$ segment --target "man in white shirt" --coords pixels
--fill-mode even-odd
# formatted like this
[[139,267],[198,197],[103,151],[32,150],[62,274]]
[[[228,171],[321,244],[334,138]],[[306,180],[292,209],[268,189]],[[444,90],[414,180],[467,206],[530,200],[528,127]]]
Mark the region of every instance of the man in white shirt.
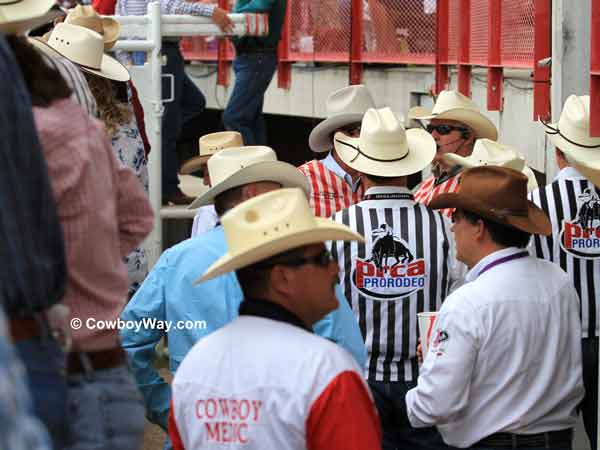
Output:
[[572,431],[576,421],[576,409],[583,396],[579,308],[577,294],[568,276],[556,265],[530,256],[526,250],[531,233],[547,235],[552,231],[547,214],[526,199],[527,178],[514,170],[492,166],[467,169],[463,174],[458,192],[439,195],[429,204],[433,208],[456,208],[453,217],[457,257],[469,267],[465,284],[450,295],[440,309],[416,387],[407,393],[406,402],[410,422],[414,427],[437,426],[445,442],[456,447],[497,449],[529,447],[571,449]]

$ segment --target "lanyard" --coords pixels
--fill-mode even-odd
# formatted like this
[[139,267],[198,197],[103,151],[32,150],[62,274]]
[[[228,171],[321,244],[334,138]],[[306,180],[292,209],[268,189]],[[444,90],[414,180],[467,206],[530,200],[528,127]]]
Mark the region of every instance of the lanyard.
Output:
[[379,193],[375,194],[369,194],[364,196],[362,200],[387,200],[391,199],[398,200],[413,200],[413,195],[408,193]]
[[529,256],[529,254],[526,250],[518,253],[501,258],[492,262],[487,265],[478,273],[478,277],[487,271],[494,267],[510,261],[522,258]]

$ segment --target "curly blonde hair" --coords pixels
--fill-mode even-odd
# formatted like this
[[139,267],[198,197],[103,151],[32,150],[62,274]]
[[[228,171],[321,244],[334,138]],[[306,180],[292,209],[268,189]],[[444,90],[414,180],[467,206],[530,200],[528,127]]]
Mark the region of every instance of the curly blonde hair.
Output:
[[106,78],[94,75],[84,72],[86,78],[92,93],[96,100],[98,108],[99,118],[105,125],[107,132],[110,137],[114,136],[120,126],[128,124],[132,117],[132,112],[128,103],[121,102],[118,98],[114,82]]

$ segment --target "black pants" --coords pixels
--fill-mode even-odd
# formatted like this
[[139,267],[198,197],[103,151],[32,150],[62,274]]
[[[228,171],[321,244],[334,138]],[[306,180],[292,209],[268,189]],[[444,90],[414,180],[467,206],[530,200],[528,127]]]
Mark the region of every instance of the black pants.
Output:
[[596,336],[595,338],[587,338],[582,340],[582,348],[583,380],[586,393],[581,405],[582,414],[586,433],[590,441],[591,450],[597,450],[597,426],[598,404],[598,366],[599,344],[599,340]]

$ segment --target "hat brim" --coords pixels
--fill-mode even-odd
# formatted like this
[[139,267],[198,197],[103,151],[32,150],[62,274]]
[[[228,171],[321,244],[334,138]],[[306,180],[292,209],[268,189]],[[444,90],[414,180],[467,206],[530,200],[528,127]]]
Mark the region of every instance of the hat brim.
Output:
[[[408,147],[408,152],[405,157],[397,161],[376,161],[368,158],[359,153],[350,146],[335,142],[336,152],[343,162],[353,169],[369,175],[389,177],[397,177],[410,175],[419,172],[428,166],[436,155],[436,144],[431,135],[424,130],[420,129],[410,129],[406,131],[406,136]],[[358,146],[361,138],[348,138],[344,141],[354,146]],[[368,149],[362,149],[363,152],[368,152]]]
[[572,162],[574,166],[579,172],[596,186],[600,188],[600,160],[595,161],[591,163],[584,164],[574,159]]
[[309,146],[313,152],[321,153],[329,151],[333,148],[332,137],[333,132],[340,128],[353,123],[360,123],[364,115],[359,113],[350,113],[346,114],[339,114],[326,119],[319,123],[311,132],[309,136]]
[[180,168],[179,173],[183,175],[187,175],[194,172],[198,171],[202,166],[202,165],[206,164],[208,160],[212,155],[205,155],[203,156],[198,156],[191,158],[183,163]]
[[600,161],[600,149],[596,148],[584,148],[571,143],[566,140],[559,134],[554,131],[558,128],[558,123],[548,124],[541,122],[544,127],[544,130],[550,141],[554,146],[558,148],[566,155],[577,161]]
[[47,9],[38,16],[9,21],[0,23],[0,32],[7,34],[21,34],[34,29],[51,22],[57,18],[62,17],[64,14],[59,10],[54,10],[48,11],[54,2],[51,2]]
[[130,80],[130,74],[127,68],[115,59],[107,54],[103,54],[101,64],[100,70],[90,68],[82,65],[74,61],[51,46],[41,38],[30,38],[29,42],[42,52],[51,57],[62,57],[67,59],[78,66],[81,70],[98,76],[116,81],[120,81],[124,82]]
[[236,255],[232,255],[228,252],[207,269],[205,273],[193,283],[198,284],[218,276],[253,264],[283,252],[307,245],[328,241],[342,241],[355,240],[363,242],[363,237],[348,228],[329,219],[316,217],[316,226],[308,230],[303,230],[296,233],[290,233],[277,239],[263,243],[257,246],[248,249],[242,253]]
[[310,186],[306,178],[297,168],[290,164],[280,161],[266,161],[253,164],[241,169],[220,183],[218,183],[201,196],[195,199],[187,208],[190,209],[195,209],[205,205],[213,204],[216,196],[230,189],[251,183],[260,182],[273,182],[281,184],[285,188],[294,187],[302,189],[308,199],[310,192]]
[[527,216],[522,216],[510,215],[500,216],[491,211],[489,206],[475,198],[457,192],[440,194],[432,199],[428,206],[432,209],[437,209],[456,208],[468,211],[479,215],[494,222],[510,226],[529,233],[545,235],[550,235],[552,231],[551,223],[546,213],[530,201],[527,201],[528,209]]
[[430,120],[434,119],[443,120],[454,120],[465,124],[474,130],[477,139],[485,138],[496,141],[498,137],[498,133],[494,124],[484,115],[476,111],[463,108],[458,108],[450,109],[439,114],[434,114],[422,107],[413,107],[409,113],[409,118],[417,120]]

